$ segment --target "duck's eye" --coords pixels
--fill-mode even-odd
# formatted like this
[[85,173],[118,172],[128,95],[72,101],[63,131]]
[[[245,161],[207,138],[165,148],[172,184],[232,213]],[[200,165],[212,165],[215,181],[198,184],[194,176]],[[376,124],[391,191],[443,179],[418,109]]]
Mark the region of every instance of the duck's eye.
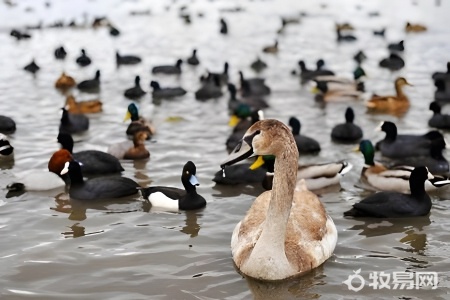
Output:
[[189,171],[184,172],[187,174],[189,174]]

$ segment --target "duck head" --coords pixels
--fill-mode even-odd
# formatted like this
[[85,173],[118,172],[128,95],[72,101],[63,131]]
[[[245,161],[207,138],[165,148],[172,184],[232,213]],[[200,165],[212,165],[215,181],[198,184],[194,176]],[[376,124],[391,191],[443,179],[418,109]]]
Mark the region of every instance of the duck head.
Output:
[[60,175],[60,174],[64,168],[66,163],[72,161],[73,159],[72,155],[71,154],[68,150],[64,149],[60,149],[53,154],[48,163],[48,170],[58,175]]
[[345,115],[346,123],[353,123],[355,115],[354,116],[354,112],[352,108],[350,107],[349,106],[346,110]]
[[195,164],[191,161],[189,161],[184,165],[181,178],[183,185],[187,191],[190,189],[194,189],[195,191],[195,187],[199,185],[198,179],[196,177],[196,168]]
[[8,139],[5,135],[1,134],[0,135],[0,156],[7,156],[12,154],[14,149],[12,145],[10,143]]
[[137,106],[133,103],[131,103],[130,105],[129,103],[126,114],[124,118],[124,122],[130,119],[133,121],[135,121],[139,120],[139,114]]
[[355,150],[359,151],[363,154],[365,161],[365,165],[372,166],[374,165],[374,160],[375,150],[371,141],[369,140],[362,140],[360,143],[359,147],[356,149]]

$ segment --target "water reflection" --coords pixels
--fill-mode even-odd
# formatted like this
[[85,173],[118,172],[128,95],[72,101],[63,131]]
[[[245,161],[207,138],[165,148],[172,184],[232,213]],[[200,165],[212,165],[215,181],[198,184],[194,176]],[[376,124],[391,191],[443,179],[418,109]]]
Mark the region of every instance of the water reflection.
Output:
[[260,183],[257,183],[253,185],[249,184],[246,185],[242,184],[235,185],[229,186],[231,185],[226,185],[216,184],[216,185],[211,188],[219,193],[215,193],[211,196],[218,197],[236,197],[242,195],[248,195],[256,197],[260,195],[261,193],[265,191],[265,190]]
[[363,223],[356,224],[347,230],[362,230],[359,234],[367,237],[373,237],[391,234],[396,233],[407,233],[413,228],[419,231],[423,231],[425,227],[431,225],[430,216],[428,216],[409,218],[402,218],[394,219],[396,218],[384,219],[370,218],[362,219],[358,219],[358,221]]
[[196,211],[186,211],[185,213],[186,217],[185,222],[185,226],[179,231],[189,235],[190,235],[191,238],[196,237],[198,234],[201,228],[199,224],[198,225],[197,217],[203,216]]
[[323,266],[319,266],[319,267],[300,277],[279,282],[271,282],[261,281],[250,278],[245,278],[255,300],[280,299],[286,300],[293,299],[317,299],[322,296],[313,291],[313,288],[317,285],[323,285],[326,283],[324,279],[325,277],[323,270]]

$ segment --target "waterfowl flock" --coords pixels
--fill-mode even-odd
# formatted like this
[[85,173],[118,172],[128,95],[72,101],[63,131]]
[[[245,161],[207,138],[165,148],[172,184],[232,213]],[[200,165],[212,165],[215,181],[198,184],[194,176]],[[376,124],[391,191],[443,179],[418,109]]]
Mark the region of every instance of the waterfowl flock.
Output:
[[[411,225],[419,218],[434,216],[436,201],[448,199],[450,170],[446,153],[450,117],[447,105],[450,101],[450,63],[443,57],[421,68],[420,81],[414,68],[419,62],[411,60],[421,38],[437,28],[407,21],[396,27],[381,21],[371,28],[349,18],[349,22],[330,18],[327,34],[317,33],[327,46],[320,49],[307,43],[292,47],[295,35],[302,36],[302,27],[324,16],[301,14],[301,21],[282,17],[282,30],[276,25],[248,44],[243,43],[238,18],[241,10],[208,15],[189,7],[180,7],[175,1],[157,14],[177,23],[177,34],[191,35],[199,25],[212,27],[211,32],[187,42],[166,39],[164,26],[157,29],[159,36],[150,42],[146,33],[135,32],[117,20],[96,16],[89,26],[62,26],[68,32],[77,30],[94,31],[99,37],[98,43],[92,37],[76,45],[61,38],[47,50],[47,56],[27,45],[45,33],[45,22],[37,28],[11,29],[9,40],[30,52],[16,67],[23,75],[20,82],[34,82],[36,91],[43,99],[32,107],[13,109],[21,103],[3,104],[0,119],[0,168],[11,171],[3,190],[18,197],[44,191],[51,198],[64,193],[72,205],[100,205],[107,211],[115,204],[127,200],[142,203],[143,208],[127,210],[127,215],[136,214],[149,206],[156,217],[153,226],[163,214],[165,221],[161,228],[177,228],[168,224],[179,215],[204,217],[214,213],[216,219],[224,205],[235,208],[224,228],[230,241],[229,262],[245,277],[265,281],[289,280],[319,269],[326,275],[331,261],[339,264],[350,235],[339,236],[346,228],[375,218],[394,223],[400,218]],[[126,18],[153,18],[153,11],[148,14],[131,14]],[[39,162],[23,169],[33,154]],[[32,154],[24,155],[31,134]],[[45,124],[28,120],[42,114]],[[216,48],[205,36],[209,35],[221,45]],[[100,38],[108,41],[111,49],[105,50]],[[128,45],[134,54],[124,54]],[[354,13],[368,14],[362,9]],[[19,96],[36,93],[32,90]],[[247,204],[233,204],[242,200]],[[177,11],[176,17],[168,12]]]

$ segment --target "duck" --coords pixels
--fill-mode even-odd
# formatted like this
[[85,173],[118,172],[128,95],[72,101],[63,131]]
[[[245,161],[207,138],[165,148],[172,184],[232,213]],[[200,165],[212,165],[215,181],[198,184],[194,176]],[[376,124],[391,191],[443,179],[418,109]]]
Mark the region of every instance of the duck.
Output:
[[186,62],[191,65],[196,66],[200,64],[200,62],[197,56],[197,49],[193,49],[192,55],[188,58],[187,58]]
[[16,38],[16,40],[28,39],[31,38],[31,35],[25,32],[21,32],[15,29],[14,29],[10,32],[10,36],[12,36]]
[[89,118],[87,117],[83,114],[75,114],[69,113],[67,109],[66,108],[62,108],[62,116],[60,121],[59,132],[63,132],[71,134],[80,133],[88,130],[89,128]]
[[61,46],[56,49],[55,48],[54,55],[56,59],[65,59],[66,55],[67,55],[67,53],[63,46]]
[[300,134],[301,124],[298,118],[291,116],[288,122],[289,125],[292,129],[292,133],[296,142],[299,153],[303,154],[318,153],[321,149],[320,144],[314,139],[310,137],[303,135]]
[[386,28],[384,28],[377,30],[373,30],[373,35],[378,36],[384,37],[385,36]]
[[436,79],[434,82],[435,87],[437,88],[434,94],[434,100],[439,102],[443,104],[445,104],[450,102],[450,92],[446,90],[446,82],[442,79]]
[[0,133],[0,162],[2,162],[8,160],[14,159],[14,148],[10,143],[8,137],[5,135]]
[[405,26],[405,32],[423,32],[427,30],[427,27],[425,25],[417,24],[413,24],[409,22],[407,22]]
[[[360,181],[372,189],[383,191],[393,191],[403,193],[410,193],[409,179],[414,166],[401,164],[393,167],[389,167],[379,162],[374,161],[375,150],[370,140],[362,140],[357,149],[364,155],[364,166],[361,172]],[[425,189],[428,191],[432,191],[443,185],[435,184],[434,186],[434,182],[442,181],[446,179],[440,176],[425,183]]]
[[243,97],[260,96],[264,96],[268,95],[272,92],[271,91],[270,87],[265,84],[265,79],[263,78],[244,78],[243,72],[239,70],[240,82],[240,88],[241,94]]
[[304,184],[300,190],[295,190],[297,169],[299,156],[295,141],[289,128],[280,121],[272,119],[266,119],[255,123],[247,131],[238,145],[221,165],[222,168],[240,161],[252,155],[272,155],[276,157],[274,169],[273,187],[271,191],[266,191],[256,198],[243,219],[238,223],[233,231],[231,241],[231,248],[233,261],[239,272],[246,276],[259,280],[268,281],[277,281],[301,275],[321,265],[332,255],[337,242],[337,231],[333,221],[316,195],[308,190]]
[[270,53],[274,54],[278,53],[279,48],[278,47],[278,39],[277,41],[276,39],[274,44],[269,46],[266,46],[261,50],[265,53]]
[[40,67],[36,64],[34,59],[33,58],[32,62],[25,66],[23,69],[29,72],[34,74],[40,70]]
[[[298,167],[296,190],[302,190],[303,185],[306,185],[308,190],[321,190],[328,187],[338,185],[340,184],[340,179],[353,168],[353,165],[345,161],[337,161],[339,162],[322,163],[318,163],[306,165],[302,165]],[[263,187],[267,190],[271,190],[273,186],[274,169],[275,157],[266,155],[264,156],[258,156],[255,162],[250,167],[251,170],[259,170],[259,166],[266,166],[267,171],[264,179],[262,183]]]
[[428,126],[440,129],[450,129],[450,115],[446,114],[441,114],[441,105],[436,101],[434,101],[430,103],[429,108],[433,112],[433,116],[428,120]]
[[337,37],[337,41],[340,42],[344,42],[344,41],[348,42],[352,42],[357,40],[358,39],[354,36],[350,34],[343,35],[340,28],[339,30],[337,27],[336,31]]
[[69,150],[62,148],[54,152],[49,161],[47,167],[48,167],[48,171],[52,172],[60,177],[60,173],[64,168],[66,162],[73,160],[73,158],[72,154]]
[[300,70],[301,83],[303,84],[313,79],[317,76],[325,76],[329,75],[334,76],[335,74],[333,71],[321,69],[323,68],[318,66],[322,65],[320,60],[317,61],[317,66],[316,70],[309,70],[306,66],[305,62],[301,59],[298,63]]
[[[211,82],[218,83],[220,87],[221,86],[228,84],[229,79],[229,75],[228,73],[229,69],[229,65],[227,61],[226,63],[225,61],[223,70],[221,73],[213,72],[209,72],[208,70],[208,74],[205,81],[207,82]],[[204,79],[203,81],[201,77],[201,80],[204,84]]]
[[183,61],[180,59],[178,59],[175,65],[168,65],[156,66],[152,68],[152,73],[155,74],[161,73],[164,74],[181,74],[181,66]]
[[[250,184],[259,184],[263,183],[266,176],[266,172],[269,170],[265,166],[269,164],[264,164],[264,168],[250,168],[254,163],[242,163],[233,165],[229,166],[225,166],[222,170],[216,172],[212,181],[216,182],[216,184],[227,185]],[[267,159],[268,161],[271,159]]]
[[[357,66],[357,68],[353,72],[353,80],[345,77],[335,76],[327,75],[329,76],[316,76],[313,80],[318,86],[319,82],[322,87],[322,93],[324,89],[326,94],[326,92],[343,91],[341,90],[350,91],[357,91],[364,92],[365,88],[364,82],[360,81],[361,77],[365,76],[366,74],[364,70],[361,66]],[[326,85],[326,88],[323,86]]]
[[399,218],[423,216],[428,215],[432,206],[431,200],[424,187],[425,180],[433,179],[433,175],[429,173],[426,167],[423,166],[417,167],[411,172],[409,182],[411,193],[402,193],[391,191],[383,191],[373,194],[354,204],[352,209],[343,213],[345,217],[364,217],[387,218]]
[[450,81],[450,62],[447,62],[447,71],[445,72],[434,72],[432,75],[432,79],[436,82],[437,80],[441,80],[445,82],[446,82]]
[[80,164],[74,160],[70,162],[66,162],[64,169],[60,173],[61,175],[68,174],[70,179],[69,195],[71,199],[75,199],[83,201],[94,201],[111,200],[136,195],[140,186],[137,182],[129,178],[118,176],[100,177],[84,180],[82,170]]
[[5,134],[13,134],[16,130],[16,124],[14,120],[10,117],[2,115],[0,115],[0,133]]
[[108,153],[102,151],[96,150],[86,150],[77,152],[73,152],[73,146],[74,142],[72,136],[67,133],[59,133],[57,137],[57,141],[61,144],[62,149],[69,151],[77,162],[81,163],[81,167],[84,175],[89,176],[100,175],[115,174],[120,173],[124,170],[117,158]]
[[[342,102],[355,101],[360,100],[363,94],[364,93],[360,90],[365,88],[363,82],[355,84],[355,89],[351,90],[350,88],[344,89],[344,88],[332,90],[329,90],[328,83],[325,81],[318,81],[313,91],[314,92],[318,91],[319,92],[315,97],[315,101],[320,102]],[[335,85],[329,85],[332,87]]]
[[117,50],[116,53],[116,64],[119,65],[134,65],[139,63],[143,60],[138,56],[132,55],[124,55],[122,56]]
[[182,96],[186,94],[186,90],[181,87],[171,87],[161,88],[161,87],[157,81],[151,81],[150,85],[153,89],[152,94],[153,98],[170,98]]
[[257,72],[261,72],[262,71],[266,68],[267,68],[267,64],[258,57],[257,57],[255,61],[251,63],[250,67],[255,71]]
[[128,127],[126,131],[126,135],[133,137],[135,133],[140,131],[144,131],[148,133],[149,139],[156,133],[156,131],[152,123],[147,120],[139,115],[139,111],[136,105],[137,104],[132,103],[128,105],[126,114],[124,118],[124,122],[131,119],[131,122]]
[[[56,151],[50,159],[49,163],[51,162],[50,168],[59,173],[57,174],[52,171],[35,169],[27,170],[21,173],[17,174],[17,180],[7,185],[7,190],[10,192],[39,191],[47,191],[51,190],[64,189],[68,181],[68,177],[58,174],[63,170],[56,167],[60,166],[59,162],[61,161],[65,163],[72,160],[71,154],[66,151]],[[53,163],[58,163],[57,165],[53,166]]]
[[398,54],[394,53],[390,53],[389,57],[387,58],[382,59],[379,63],[379,66],[383,68],[386,68],[392,71],[396,71],[402,69],[405,65],[403,58],[401,58]]
[[196,210],[204,208],[207,204],[205,198],[197,193],[196,188],[199,184],[196,174],[196,166],[192,161],[188,161],[183,167],[181,179],[184,189],[174,187],[160,186],[154,186],[140,189],[143,198],[149,201],[153,207],[160,208],[171,211],[188,210]]
[[439,131],[433,130],[421,135],[412,135],[398,134],[397,127],[394,122],[386,121],[382,121],[376,129],[376,130],[385,132],[386,134],[384,139],[377,142],[376,145],[376,150],[379,150],[383,156],[395,159],[413,156],[429,156],[432,141],[441,139],[445,141],[443,136]]
[[85,80],[79,83],[77,86],[78,89],[85,92],[98,92],[98,91],[100,87],[100,70],[97,70],[94,78],[89,80]]
[[399,52],[403,52],[405,48],[404,47],[404,40],[399,41],[401,42],[395,43],[389,43],[387,47],[389,51]]
[[118,159],[133,160],[137,160],[146,159],[150,157],[150,152],[146,148],[144,142],[150,138],[148,132],[144,131],[137,131],[133,137],[133,141],[128,140],[117,144],[109,145],[107,152],[113,156]]
[[353,143],[359,141],[363,136],[363,132],[361,128],[357,125],[353,123],[355,115],[353,110],[351,107],[347,107],[345,114],[345,118],[346,122],[338,125],[334,126],[331,133],[331,137],[333,141],[343,143]]
[[118,36],[120,35],[120,31],[114,26],[112,24],[108,24],[109,28],[109,32],[111,36]]
[[355,29],[354,26],[347,22],[343,22],[345,23],[335,23],[335,26],[336,30],[353,30]]
[[83,67],[87,66],[91,64],[91,59],[86,55],[86,51],[83,49],[81,49],[81,54],[76,60],[76,62],[79,66]]
[[375,94],[366,102],[366,106],[369,111],[376,112],[398,114],[403,114],[409,109],[410,103],[408,98],[403,91],[403,86],[413,86],[403,77],[397,77],[394,84],[395,85],[396,95],[384,96],[380,96]]
[[55,83],[55,88],[59,89],[64,91],[73,87],[76,85],[74,78],[68,75],[64,72],[63,71],[60,77],[59,77]]
[[228,34],[228,27],[226,22],[222,17],[220,20],[220,33],[225,35]]
[[195,99],[201,101],[205,101],[211,99],[215,99],[221,97],[223,94],[221,87],[220,81],[220,77],[214,76],[207,79],[202,82],[202,86],[195,92]]
[[269,107],[269,104],[263,98],[257,97],[247,97],[239,99],[236,98],[237,92],[236,86],[234,84],[230,83],[227,85],[230,96],[228,104],[229,111],[233,111],[242,104],[246,104],[255,110],[259,110],[264,109]]
[[66,99],[65,107],[67,107],[68,112],[74,114],[82,114],[97,113],[102,112],[102,107],[103,103],[100,100],[96,99],[83,101],[79,101],[77,102],[73,96],[69,95]]
[[358,63],[356,64],[361,65],[363,61],[367,59],[367,57],[363,51],[361,50],[359,50],[353,57],[353,59]]
[[124,96],[129,99],[134,100],[136,100],[140,98],[147,93],[141,88],[140,83],[140,75],[136,76],[134,82],[135,82],[135,86],[131,88],[126,89],[124,93]]

